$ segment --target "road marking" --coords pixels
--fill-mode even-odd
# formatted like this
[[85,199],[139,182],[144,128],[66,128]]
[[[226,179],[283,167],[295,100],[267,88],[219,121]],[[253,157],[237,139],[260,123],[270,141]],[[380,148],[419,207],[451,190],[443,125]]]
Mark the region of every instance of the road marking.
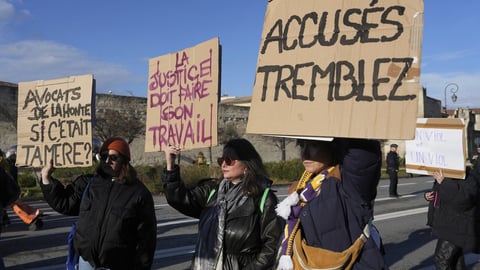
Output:
[[182,220],[171,221],[167,222],[157,223],[157,228],[164,226],[174,225],[185,224],[193,223],[191,224],[198,223],[198,219],[180,219]]
[[[190,255],[194,253],[195,245],[188,245],[180,247],[163,249],[157,249],[155,252],[154,260],[171,257],[186,255]],[[409,210],[399,211],[391,213],[377,215],[374,217],[374,221],[379,221],[412,215],[424,213],[428,211],[428,207],[423,207]],[[191,223],[193,224],[199,221],[196,219],[183,219],[179,220],[159,223],[158,222],[157,227],[173,225],[182,224],[186,224]],[[33,268],[33,270],[57,270],[64,269],[66,265],[63,264],[59,265],[55,265],[44,267]],[[64,257],[64,253],[62,256],[54,256],[57,257]]]
[[374,221],[378,221],[396,218],[406,216],[418,214],[422,213],[422,214],[427,212],[428,211],[428,207],[422,207],[420,208],[412,209],[401,211],[377,215],[374,216]]
[[190,246],[185,246],[174,248],[169,249],[165,249],[157,250],[155,253],[155,259],[172,257],[180,255],[191,254],[193,254],[195,251],[195,245],[188,245]]
[[[407,186],[412,185],[416,185],[419,183],[398,183],[397,187],[398,186]],[[384,184],[386,185],[380,185],[377,187],[382,188],[388,188],[389,186],[389,184]]]
[[384,197],[375,199],[375,202],[382,201],[392,200],[396,200],[404,198],[409,198],[419,196],[417,195],[412,194],[408,194],[406,195],[401,195],[397,198],[391,197]]

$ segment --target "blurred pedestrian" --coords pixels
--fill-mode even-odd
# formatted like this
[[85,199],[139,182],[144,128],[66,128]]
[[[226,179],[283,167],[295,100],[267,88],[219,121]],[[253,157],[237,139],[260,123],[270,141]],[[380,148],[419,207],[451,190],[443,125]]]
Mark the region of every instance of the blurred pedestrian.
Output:
[[[1,214],[0,221],[0,231],[2,227],[7,227],[10,223],[10,219],[7,212],[7,207],[9,207],[9,205],[3,205],[0,209],[0,216]],[[3,173],[11,175],[10,172],[10,165],[6,158],[5,154],[0,148],[0,166],[3,171]]]
[[474,168],[480,166],[480,145],[477,145],[476,148],[476,154],[472,157],[471,161],[473,169]]
[[389,193],[390,197],[396,198],[400,197],[397,191],[398,181],[399,161],[399,157],[397,152],[398,146],[397,144],[391,144],[389,153],[388,153],[386,158],[387,172],[389,176],[390,182],[389,189]]
[[434,183],[431,191],[425,193],[425,198],[429,203],[427,225],[431,226],[433,234],[438,238],[434,254],[435,265],[437,270],[462,270],[466,269],[464,255],[469,252],[480,253],[480,216],[477,214],[480,209],[480,195],[478,190],[480,177],[480,168],[478,167],[470,171],[467,166],[466,179],[459,179],[445,178],[441,170],[433,173]]

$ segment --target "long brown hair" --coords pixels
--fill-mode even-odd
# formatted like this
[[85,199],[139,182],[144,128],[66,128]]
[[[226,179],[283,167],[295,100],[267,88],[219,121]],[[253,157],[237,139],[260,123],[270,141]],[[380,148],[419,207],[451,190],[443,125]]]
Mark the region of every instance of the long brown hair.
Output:
[[133,167],[127,159],[122,159],[122,168],[118,177],[118,181],[121,183],[133,183],[133,182],[138,180],[137,175],[136,169]]

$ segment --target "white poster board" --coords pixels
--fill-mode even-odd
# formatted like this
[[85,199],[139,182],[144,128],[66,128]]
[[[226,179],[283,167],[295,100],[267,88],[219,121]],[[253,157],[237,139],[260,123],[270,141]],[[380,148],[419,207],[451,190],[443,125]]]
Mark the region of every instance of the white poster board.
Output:
[[465,175],[466,160],[465,145],[465,125],[462,119],[454,118],[432,118],[430,119],[422,118],[417,120],[417,125],[415,133],[415,139],[405,141],[406,149],[405,160],[407,173],[430,175],[435,171],[441,170],[444,176],[452,178],[464,179]]

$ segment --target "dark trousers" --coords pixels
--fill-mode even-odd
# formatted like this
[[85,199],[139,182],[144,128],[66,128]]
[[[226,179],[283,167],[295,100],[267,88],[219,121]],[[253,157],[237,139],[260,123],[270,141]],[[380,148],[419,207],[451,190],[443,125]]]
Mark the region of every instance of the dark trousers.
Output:
[[389,169],[388,172],[390,180],[389,193],[390,196],[398,196],[397,188],[398,180],[398,175],[396,170],[393,170]]
[[438,239],[435,251],[434,259],[436,268],[438,270],[464,270],[466,269],[463,251],[463,249],[445,240]]

